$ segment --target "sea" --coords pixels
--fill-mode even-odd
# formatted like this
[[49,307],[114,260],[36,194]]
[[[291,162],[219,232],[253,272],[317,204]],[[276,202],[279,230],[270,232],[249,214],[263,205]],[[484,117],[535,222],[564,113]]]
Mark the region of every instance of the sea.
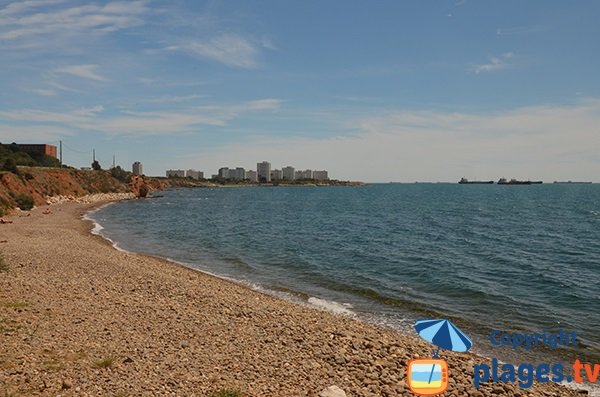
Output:
[[[448,318],[474,340],[474,353],[513,362],[523,361],[548,362],[578,358],[600,363],[600,184],[464,185],[445,183],[389,184],[358,186],[266,186],[174,189],[156,193],[153,198],[121,202],[103,207],[87,215],[97,223],[95,231],[108,239],[119,249],[159,256],[285,299],[350,316],[416,336],[413,326],[417,319]],[[537,347],[528,350],[492,346],[488,337],[493,329],[508,333],[576,332],[578,344],[556,349]]]

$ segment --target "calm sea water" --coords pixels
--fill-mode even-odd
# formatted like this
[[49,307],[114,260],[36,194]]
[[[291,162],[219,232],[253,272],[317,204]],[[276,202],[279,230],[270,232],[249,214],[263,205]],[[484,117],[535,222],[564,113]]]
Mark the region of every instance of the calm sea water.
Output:
[[581,349],[597,357],[600,345],[597,333],[600,328],[600,185],[542,185],[520,186],[435,184],[382,184],[359,187],[261,187],[184,189],[161,192],[162,197],[113,204],[91,215],[104,228],[101,233],[115,242],[120,248],[163,256],[218,275],[229,277],[281,296],[338,311],[352,313],[364,319],[408,330],[417,317],[450,317],[483,347],[490,329],[534,332],[563,329],[577,332]]

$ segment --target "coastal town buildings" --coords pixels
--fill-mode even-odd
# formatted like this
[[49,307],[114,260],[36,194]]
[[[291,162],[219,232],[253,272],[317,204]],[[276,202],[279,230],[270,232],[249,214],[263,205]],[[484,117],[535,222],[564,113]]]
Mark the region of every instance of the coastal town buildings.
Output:
[[270,176],[271,176],[271,180],[280,180],[284,177],[283,176],[282,170],[276,169],[275,169],[271,171]]
[[313,179],[313,174],[312,170],[308,169],[306,170],[299,170],[295,172],[295,179],[300,180],[308,180]]
[[230,180],[239,181],[243,181],[246,177],[245,169],[241,167],[237,167],[234,169],[230,169],[229,172],[229,178]]
[[204,173],[201,171],[197,171],[193,169],[190,169],[186,171],[186,177],[191,178],[196,180],[203,179],[204,179]]
[[132,173],[135,175],[143,175],[143,165],[141,162],[137,161],[132,164]]
[[218,177],[222,179],[230,180],[235,181],[243,181],[246,177],[246,172],[244,168],[240,167],[233,168],[225,167],[221,167],[218,172]]
[[295,168],[291,166],[287,166],[282,168],[282,179],[289,181],[293,181],[295,178]]
[[246,173],[245,179],[249,180],[251,182],[257,182],[258,180],[257,172],[252,170],[247,170]]
[[224,179],[229,179],[229,171],[230,171],[228,167],[223,167],[218,170],[218,177]]
[[316,169],[313,173],[313,179],[317,181],[325,181],[329,179],[328,177],[328,173],[326,170],[316,171]]
[[[227,167],[223,167],[219,168],[218,173],[212,175],[212,179],[217,179],[234,182],[246,181],[254,183],[268,183],[272,181],[295,181],[299,180],[306,181],[329,181],[328,170],[320,170],[312,171],[311,169],[301,170],[296,170],[295,167],[289,165],[278,169],[271,169],[271,163],[267,161],[258,162],[256,171],[252,170],[247,170],[242,167],[237,167],[233,168]],[[204,179],[204,173],[200,171],[190,169],[185,172],[182,170],[167,170],[167,177],[189,177],[197,180]]]
[[185,176],[185,170],[167,170],[166,172],[166,176],[169,177],[179,177],[184,178]]
[[271,180],[271,163],[266,161],[262,161],[264,162],[257,163],[257,174],[258,182],[270,182]]

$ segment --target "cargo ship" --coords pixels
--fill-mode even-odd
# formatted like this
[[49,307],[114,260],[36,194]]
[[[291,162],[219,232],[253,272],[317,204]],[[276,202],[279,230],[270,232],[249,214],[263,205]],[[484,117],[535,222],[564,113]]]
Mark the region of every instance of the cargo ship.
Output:
[[495,182],[491,180],[489,181],[470,181],[464,177],[460,179],[459,184],[492,184]]
[[514,179],[508,180],[505,178],[500,178],[497,183],[499,185],[526,185],[537,184],[541,184],[544,182],[540,181],[529,181],[531,180],[526,181],[522,181]]

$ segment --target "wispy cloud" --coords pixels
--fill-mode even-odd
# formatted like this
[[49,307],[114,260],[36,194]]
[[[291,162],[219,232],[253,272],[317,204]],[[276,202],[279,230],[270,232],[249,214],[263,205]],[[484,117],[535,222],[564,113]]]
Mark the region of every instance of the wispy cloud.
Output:
[[545,26],[535,25],[533,26],[519,26],[502,28],[498,28],[496,34],[499,36],[524,35],[523,34],[539,33],[546,30]]
[[220,105],[188,107],[177,111],[161,111],[157,112],[145,111],[138,112],[128,111],[123,111],[115,115],[106,114],[104,106],[100,105],[67,112],[52,112],[33,109],[25,109],[0,112],[0,125],[11,123],[27,124],[32,130],[42,130],[47,127],[60,127],[66,130],[73,131],[89,130],[113,136],[124,135],[163,135],[182,134],[200,131],[203,126],[225,126],[230,121],[248,113],[261,112],[277,110],[281,106],[282,100],[267,98],[230,105]]
[[29,92],[42,96],[48,97],[57,95],[57,91],[50,89],[43,89],[37,88],[39,89],[29,88],[24,88],[23,90],[27,92]]
[[179,51],[196,58],[207,59],[219,62],[232,67],[247,69],[255,69],[258,65],[259,51],[256,44],[249,40],[237,34],[224,34],[205,41],[194,41],[166,47],[165,49],[169,51]]
[[[144,24],[142,16],[149,12],[145,1],[111,2],[105,5],[83,5],[71,6],[68,1],[54,0],[31,0],[29,1],[18,1],[10,3],[0,10],[0,42],[11,42],[20,41],[22,45],[27,47],[35,45],[42,46],[52,42],[49,36],[71,37],[83,35],[109,33]],[[49,10],[48,6],[60,5]],[[43,36],[45,40],[36,40]]]
[[161,97],[155,98],[151,98],[144,101],[146,103],[159,104],[178,103],[191,101],[204,98],[207,96],[203,95],[194,94],[192,95],[174,96],[170,95],[166,95]]
[[87,64],[85,65],[74,65],[56,69],[53,71],[56,73],[60,73],[67,74],[75,76],[92,80],[99,81],[103,82],[108,80],[107,78],[97,73],[96,70],[99,67],[96,65]]
[[511,65],[510,61],[514,56],[513,52],[508,52],[498,56],[494,56],[489,58],[489,62],[482,64],[478,64],[471,67],[470,70],[477,74],[497,71],[509,68]]

